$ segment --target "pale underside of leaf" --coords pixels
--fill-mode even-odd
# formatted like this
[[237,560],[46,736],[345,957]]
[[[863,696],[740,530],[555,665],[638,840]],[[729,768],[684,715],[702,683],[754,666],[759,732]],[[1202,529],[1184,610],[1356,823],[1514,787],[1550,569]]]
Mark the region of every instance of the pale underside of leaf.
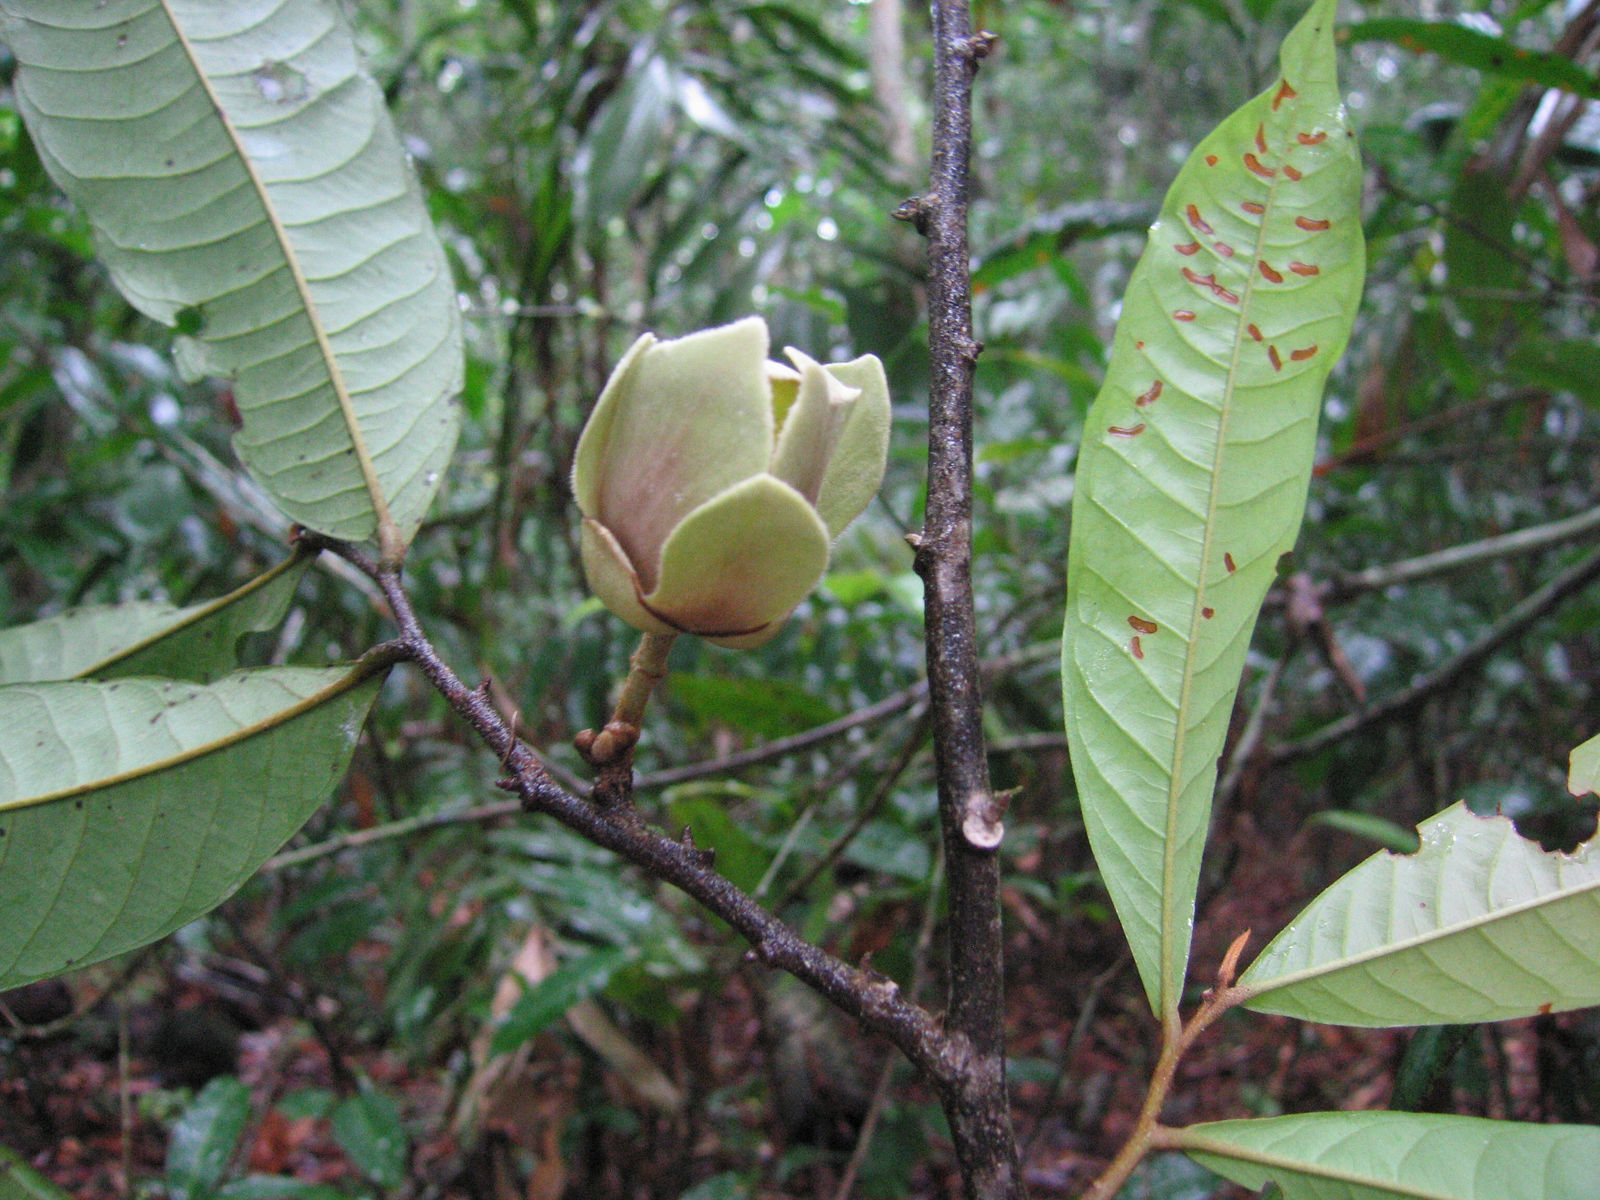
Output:
[[152,601],[81,608],[25,625],[0,630],[0,684],[145,674],[205,682],[236,667],[235,644],[243,634],[272,628],[279,623],[309,560],[296,555],[220,599],[182,608]]
[[1154,1009],[1171,1020],[1186,975],[1195,893],[1220,750],[1255,619],[1281,555],[1293,545],[1303,512],[1323,382],[1349,336],[1364,274],[1359,205],[1360,167],[1337,92],[1332,41],[1333,0],[1320,0],[1284,44],[1279,78],[1200,144],[1172,187],[1128,290],[1104,386],[1087,419],[1074,498],[1062,664],[1067,728],[1082,809],[1094,850]]
[[1569,763],[1568,791],[1575,796],[1583,796],[1594,793],[1600,793],[1600,734],[1590,738],[1571,751]]
[[1286,1200],[1593,1200],[1600,1177],[1600,1129],[1584,1126],[1523,1124],[1457,1116],[1385,1112],[1357,1113],[1340,1112],[1209,1123],[1178,1131],[1178,1144],[1202,1165],[1241,1185],[1255,1189],[1276,1181]]
[[252,4],[219,4],[203,0],[111,0],[93,5],[63,5],[45,0],[0,0],[6,18],[0,30],[18,58],[17,101],[47,169],[93,223],[100,251],[121,291],[142,311],[171,325],[184,312],[198,327],[189,366],[230,380],[243,424],[234,441],[244,463],[292,519],[337,538],[378,537],[396,555],[425,515],[454,444],[458,419],[451,402],[461,371],[459,318],[447,266],[376,85],[359,67],[350,31],[327,0],[269,0]]
[[1600,851],[1593,840],[1572,854],[1551,853],[1520,837],[1507,818],[1479,818],[1459,803],[1420,827],[1421,847],[1413,856],[1381,852],[1354,868],[1314,900],[1257,958],[1239,980],[1250,1008],[1328,1023],[1368,1026],[1483,1022],[1600,1004]]
[[380,678],[343,669],[277,668],[233,674],[208,686],[142,677],[102,682],[73,681],[0,686],[0,990],[108,957],[162,936],[224,900],[326,800],[343,772]]

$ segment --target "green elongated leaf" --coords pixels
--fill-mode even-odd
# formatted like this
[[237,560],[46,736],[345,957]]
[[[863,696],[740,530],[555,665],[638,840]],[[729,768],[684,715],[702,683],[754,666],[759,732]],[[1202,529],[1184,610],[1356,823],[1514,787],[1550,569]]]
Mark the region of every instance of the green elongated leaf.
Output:
[[1083,813],[1096,856],[1155,1010],[1174,1014],[1186,972],[1197,882],[1217,764],[1251,632],[1280,555],[1293,545],[1303,512],[1323,382],[1349,336],[1362,282],[1364,256],[1358,207],[1361,169],[1337,91],[1332,34],[1333,0],[1319,0],[1283,44],[1280,77],[1203,141],[1173,184],[1128,289],[1105,384],[1087,419],[1074,496],[1063,656],[1066,725]]
[[142,311],[191,335],[189,366],[231,379],[242,422],[234,444],[246,466],[292,519],[332,536],[356,540],[378,535],[386,552],[397,556],[426,513],[454,444],[458,419],[450,400],[461,375],[459,318],[447,266],[376,84],[359,67],[351,35],[331,0],[271,0],[245,5],[196,0],[110,0],[92,5],[62,5],[51,0],[0,0],[0,34],[17,58],[16,101],[50,174],[89,217],[103,258],[122,292]]
[[1322,810],[1306,821],[1308,826],[1322,826],[1378,843],[1381,847],[1403,853],[1413,853],[1418,847],[1418,838],[1415,830],[1377,815],[1347,810]]
[[1568,791],[1575,796],[1583,796],[1593,793],[1600,793],[1600,734],[1588,739],[1573,750],[1569,758]]
[[1383,1112],[1355,1113],[1337,1112],[1206,1123],[1178,1131],[1177,1145],[1209,1169],[1249,1189],[1276,1182],[1287,1200],[1593,1200],[1600,1175],[1600,1129],[1585,1126],[1534,1125],[1455,1116]]
[[31,1168],[13,1151],[0,1145],[0,1200],[71,1200],[69,1194],[61,1190]]
[[206,683],[237,667],[236,643],[244,634],[274,628],[281,620],[309,560],[296,555],[221,599],[184,608],[158,603],[138,603],[80,608],[26,625],[0,630],[0,684],[39,682],[87,677],[106,678],[145,674]]
[[170,1136],[166,1166],[167,1190],[173,1200],[205,1200],[213,1195],[221,1181],[250,1116],[250,1097],[248,1089],[237,1079],[225,1076],[212,1079],[194,1099],[174,1127]]
[[598,233],[609,219],[623,213],[642,188],[650,170],[657,165],[655,152],[665,143],[671,118],[673,81],[666,63],[653,55],[631,71],[627,80],[607,102],[604,110],[572,162],[576,206],[591,232]]
[[339,1103],[331,1115],[331,1127],[336,1140],[367,1178],[385,1188],[395,1188],[405,1182],[408,1148],[399,1110],[390,1097],[365,1085],[359,1093]]
[[1327,1023],[1370,1026],[1481,1022],[1600,1004],[1600,853],[1593,839],[1573,854],[1551,853],[1520,837],[1506,817],[1480,818],[1459,803],[1419,827],[1421,849],[1408,857],[1382,852],[1361,863],[1312,901],[1242,974],[1238,986],[1248,994],[1247,1007]]
[[548,976],[527,989],[512,1008],[495,1034],[491,1046],[491,1054],[503,1054],[514,1050],[561,1018],[570,1008],[605,988],[615,974],[637,955],[631,947],[609,946],[594,950],[562,965]]
[[0,687],[0,990],[91,963],[160,938],[224,900],[299,828],[341,778],[381,677],[343,668],[275,668],[235,673],[207,686],[149,678],[16,684]]
[[1495,36],[1451,22],[1434,22],[1403,18],[1385,18],[1353,23],[1341,31],[1341,40],[1349,42],[1387,41],[1413,53],[1432,53],[1452,63],[1511,78],[1560,89],[1591,98],[1600,98],[1600,79],[1583,69],[1570,59],[1556,53],[1523,48],[1504,38]]

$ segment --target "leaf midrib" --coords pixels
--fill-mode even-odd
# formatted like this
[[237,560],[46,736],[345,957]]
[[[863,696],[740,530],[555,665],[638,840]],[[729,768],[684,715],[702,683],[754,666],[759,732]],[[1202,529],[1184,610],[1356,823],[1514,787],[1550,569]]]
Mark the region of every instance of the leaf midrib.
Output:
[[[1179,853],[1177,824],[1183,798],[1184,762],[1189,730],[1188,722],[1202,630],[1202,611],[1207,597],[1223,464],[1228,446],[1227,432],[1234,401],[1250,306],[1257,288],[1257,264],[1263,251],[1269,218],[1272,214],[1280,175],[1276,171],[1266,187],[1265,211],[1260,216],[1236,320],[1231,353],[1225,373],[1203,525],[1199,573],[1193,597],[1181,679],[1168,788],[1162,874],[1162,907],[1163,1017],[1175,1022],[1190,942],[1178,930],[1180,901],[1176,881]],[[1278,137],[1293,123],[1284,117],[1273,131]],[[1291,113],[1298,110],[1297,102],[1284,106]],[[1275,78],[1283,78],[1281,67]],[[1288,152],[1280,149],[1280,159]]]
[[1496,909],[1397,941],[1387,942],[1339,959],[1310,966],[1262,982],[1238,985],[1235,991],[1241,998],[1241,1003],[1247,1003],[1296,984],[1350,970],[1476,930],[1482,930],[1533,911],[1581,898],[1588,893],[1600,890],[1600,875],[1571,888],[1545,894],[1501,908]]
[[[228,749],[281,726],[331,701],[369,679],[374,672],[358,665],[332,683],[309,696],[266,717],[196,746],[152,761],[141,766],[52,791],[0,802],[0,816],[25,809],[51,804],[148,777]],[[207,690],[214,685],[197,685],[191,700]]]
[[1255,1150],[1202,1135],[1183,1134],[1178,1140],[1181,1148],[1187,1153],[1202,1153],[1282,1171],[1286,1171],[1320,1180],[1380,1190],[1407,1200],[1461,1200],[1460,1194],[1434,1190],[1346,1170],[1331,1168],[1297,1159]]
[[318,308],[289,234],[279,217],[269,191],[248,154],[225,107],[221,103],[196,52],[173,9],[172,0],[159,0],[179,45],[247,175],[287,267],[335,395],[376,520],[378,544],[385,559],[396,563],[404,551],[404,541],[391,515],[369,451],[366,446],[354,406]]

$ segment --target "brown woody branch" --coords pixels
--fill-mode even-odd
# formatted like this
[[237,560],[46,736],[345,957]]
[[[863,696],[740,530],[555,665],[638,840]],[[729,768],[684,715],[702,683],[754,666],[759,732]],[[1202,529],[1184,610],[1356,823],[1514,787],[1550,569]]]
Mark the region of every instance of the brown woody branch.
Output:
[[913,538],[916,571],[924,579],[930,708],[949,895],[948,941],[949,995],[946,1026],[964,1055],[959,1086],[942,1093],[969,1200],[1014,1200],[1025,1195],[1009,1110],[1004,1067],[1003,955],[997,856],[1003,806],[991,789],[982,724],[982,685],[971,582],[971,541],[973,376],[981,345],[973,338],[967,224],[973,74],[993,42],[992,34],[973,34],[967,0],[935,0],[932,6],[934,29],[933,165],[929,191],[897,212],[927,237],[929,334],[932,375],[929,404],[928,494],[924,530]]

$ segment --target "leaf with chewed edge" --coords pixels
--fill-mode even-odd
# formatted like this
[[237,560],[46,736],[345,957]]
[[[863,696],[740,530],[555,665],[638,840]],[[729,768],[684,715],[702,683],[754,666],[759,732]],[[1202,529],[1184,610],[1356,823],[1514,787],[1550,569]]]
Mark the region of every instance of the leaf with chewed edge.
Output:
[[1195,895],[1219,757],[1255,619],[1282,554],[1293,546],[1303,514],[1324,380],[1349,337],[1364,277],[1359,161],[1337,88],[1333,38],[1334,0],[1318,0],[1284,42],[1277,79],[1199,144],[1168,193],[1126,295],[1105,383],[1087,419],[1075,484],[1062,655],[1066,725],[1081,806],[1092,846],[1153,1007],[1164,1020],[1174,1021],[1187,970]]
[[1600,852],[1594,839],[1571,854],[1549,852],[1521,837],[1507,817],[1479,817],[1459,803],[1419,826],[1421,849],[1407,856],[1382,851],[1353,868],[1310,903],[1263,951],[1238,980],[1239,997],[1249,1008],[1326,1023],[1365,1026],[1479,1023],[1600,1004]]

